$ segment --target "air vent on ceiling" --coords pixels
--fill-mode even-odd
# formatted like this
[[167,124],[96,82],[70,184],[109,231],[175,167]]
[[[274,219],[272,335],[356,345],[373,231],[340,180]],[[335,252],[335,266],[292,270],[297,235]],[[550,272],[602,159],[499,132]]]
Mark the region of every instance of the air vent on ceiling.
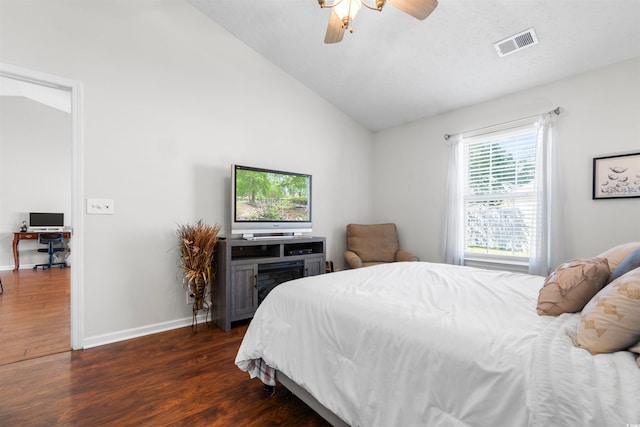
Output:
[[531,28],[494,44],[499,56],[502,57],[539,43],[537,37],[533,28]]

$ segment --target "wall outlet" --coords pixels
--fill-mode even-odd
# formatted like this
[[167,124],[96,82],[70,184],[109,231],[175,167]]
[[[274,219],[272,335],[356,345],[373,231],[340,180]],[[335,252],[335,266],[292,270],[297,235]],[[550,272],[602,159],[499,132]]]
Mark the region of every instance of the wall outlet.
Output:
[[186,291],[186,304],[189,305],[193,305],[194,301],[194,296],[190,291]]

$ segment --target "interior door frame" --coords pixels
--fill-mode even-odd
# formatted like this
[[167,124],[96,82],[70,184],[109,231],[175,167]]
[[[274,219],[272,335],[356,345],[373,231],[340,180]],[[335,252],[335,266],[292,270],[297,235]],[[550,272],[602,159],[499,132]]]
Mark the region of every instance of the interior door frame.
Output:
[[70,347],[75,350],[83,348],[84,332],[84,230],[83,200],[84,188],[84,160],[83,87],[81,82],[50,74],[0,62],[0,76],[33,84],[70,92],[71,108],[72,142],[71,157],[71,225],[72,229],[73,265],[71,269],[70,292]]

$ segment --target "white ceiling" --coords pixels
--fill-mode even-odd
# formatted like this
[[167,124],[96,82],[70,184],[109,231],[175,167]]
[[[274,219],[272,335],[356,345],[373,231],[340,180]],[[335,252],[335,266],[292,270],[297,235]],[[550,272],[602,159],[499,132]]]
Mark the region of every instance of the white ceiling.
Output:
[[[354,34],[346,32],[342,43],[326,45],[323,41],[331,9],[321,9],[316,0],[188,0],[191,4],[263,56],[370,130],[377,131],[487,100],[625,60],[640,56],[640,0],[441,0],[432,15],[422,22],[388,5],[380,13],[362,8],[354,22]],[[539,44],[500,58],[492,44],[532,27],[536,30]]]

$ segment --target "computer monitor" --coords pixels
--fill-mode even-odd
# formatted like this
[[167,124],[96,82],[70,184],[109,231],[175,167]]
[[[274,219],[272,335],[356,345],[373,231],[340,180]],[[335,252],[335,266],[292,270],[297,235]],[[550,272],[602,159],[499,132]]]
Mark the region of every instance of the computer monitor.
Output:
[[64,226],[64,213],[51,213],[31,212],[29,215],[29,228],[34,231],[43,230],[43,231],[52,230],[62,230]]

